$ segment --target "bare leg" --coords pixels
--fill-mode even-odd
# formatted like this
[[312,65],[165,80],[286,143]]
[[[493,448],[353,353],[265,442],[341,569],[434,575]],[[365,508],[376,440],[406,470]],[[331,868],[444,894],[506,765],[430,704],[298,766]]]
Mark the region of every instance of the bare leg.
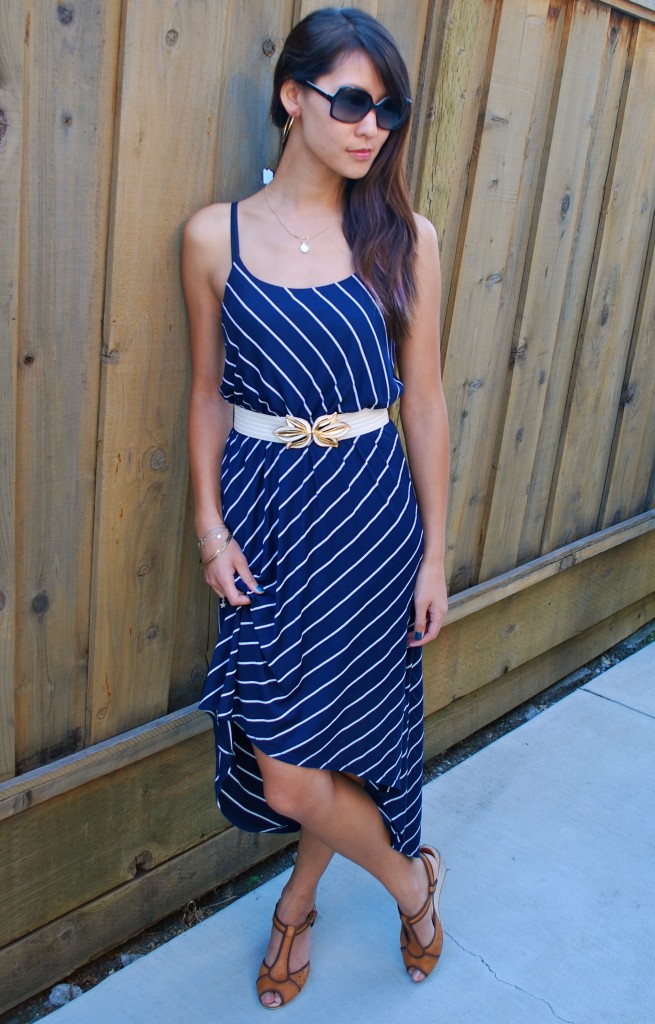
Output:
[[[333,855],[333,851],[304,829],[301,829],[296,860],[292,873],[281,894],[277,910],[279,919],[285,924],[302,925],[315,904],[318,883]],[[308,929],[294,941],[289,960],[289,967],[292,972],[298,970],[309,961],[310,930]],[[280,933],[273,927],[265,959],[268,964],[273,963],[278,952],[282,938]],[[279,995],[267,991],[262,998],[264,1005],[278,1005],[280,1001]]]
[[[403,913],[413,916],[423,904],[427,895],[427,878],[422,862],[393,850],[387,829],[375,803],[359,784],[337,772],[300,768],[268,757],[255,748],[268,803],[280,813],[298,820],[306,830],[326,848],[338,852],[367,870],[382,883],[395,900]],[[432,940],[433,928],[427,914],[417,929],[419,939],[427,945]],[[411,973],[415,981],[423,980],[421,972],[415,971]]]

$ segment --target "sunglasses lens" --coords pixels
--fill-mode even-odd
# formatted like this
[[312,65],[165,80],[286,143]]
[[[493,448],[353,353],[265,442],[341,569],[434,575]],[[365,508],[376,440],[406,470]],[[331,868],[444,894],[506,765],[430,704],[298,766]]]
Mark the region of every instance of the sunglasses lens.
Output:
[[369,94],[362,89],[343,87],[338,90],[333,99],[331,113],[334,118],[345,123],[355,123],[362,120],[372,107],[372,100]]
[[393,98],[387,97],[379,105],[376,110],[377,122],[379,127],[384,130],[393,130],[401,126],[405,121],[409,111],[409,106]]
[[360,121],[375,107],[376,116],[378,127],[384,130],[393,130],[401,126],[407,118],[409,111],[409,102],[387,97],[375,105],[369,93],[362,89],[351,87],[341,87],[333,97],[331,111],[332,117],[345,123],[356,123]]

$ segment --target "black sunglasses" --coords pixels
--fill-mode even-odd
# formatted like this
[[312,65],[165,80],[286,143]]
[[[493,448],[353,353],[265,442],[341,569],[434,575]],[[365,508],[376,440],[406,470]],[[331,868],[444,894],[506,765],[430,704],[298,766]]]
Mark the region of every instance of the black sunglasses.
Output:
[[401,127],[410,115],[411,99],[397,99],[386,97],[375,103],[369,93],[362,88],[350,86],[342,86],[332,96],[310,81],[302,80],[305,84],[330,101],[330,114],[332,118],[344,123],[354,124],[362,120],[371,110],[375,111],[377,124],[380,129],[392,131]]

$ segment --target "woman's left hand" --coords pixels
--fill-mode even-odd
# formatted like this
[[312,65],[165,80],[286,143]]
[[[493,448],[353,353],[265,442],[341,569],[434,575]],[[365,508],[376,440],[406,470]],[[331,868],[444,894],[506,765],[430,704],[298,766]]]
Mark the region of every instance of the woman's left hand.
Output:
[[408,647],[422,646],[435,639],[439,632],[448,609],[447,589],[443,562],[431,564],[423,560],[418,572],[414,594],[415,621],[413,630],[408,633]]

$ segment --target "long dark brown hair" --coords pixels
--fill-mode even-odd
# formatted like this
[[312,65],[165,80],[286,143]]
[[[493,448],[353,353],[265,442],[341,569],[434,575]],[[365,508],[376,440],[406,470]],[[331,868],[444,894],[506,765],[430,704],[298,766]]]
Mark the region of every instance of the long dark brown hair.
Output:
[[[343,231],[352,253],[354,270],[376,296],[382,307],[389,336],[398,343],[408,334],[416,292],[415,259],[417,232],[409,197],[404,158],[409,125],[408,121],[390,134],[367,174],[359,180],[346,179],[343,192]],[[300,84],[330,72],[346,54],[363,51],[372,61],[389,96],[399,99],[410,97],[409,75],[404,61],[392,36],[382,24],[366,12],[353,8],[324,8],[311,13],[297,24],[288,36],[275,68],[271,114],[274,124],[282,129],[287,119],[287,113],[280,99],[280,90],[285,81],[292,79]]]

